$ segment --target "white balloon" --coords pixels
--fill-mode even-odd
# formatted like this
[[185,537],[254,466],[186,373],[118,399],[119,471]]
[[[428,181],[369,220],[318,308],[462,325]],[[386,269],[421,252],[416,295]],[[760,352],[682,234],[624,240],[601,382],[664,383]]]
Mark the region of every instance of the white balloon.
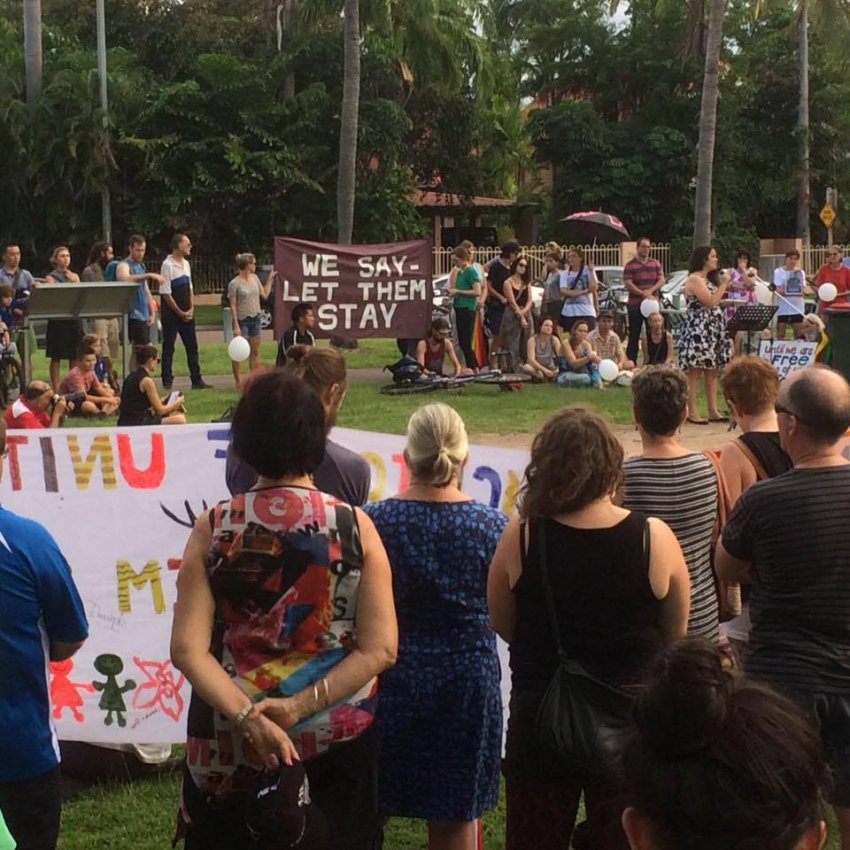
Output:
[[838,293],[837,288],[833,283],[825,282],[818,289],[818,299],[825,302],[830,302],[834,301]]
[[228,345],[228,354],[231,360],[237,362],[241,362],[247,359],[250,354],[250,345],[247,339],[242,336],[235,336]]
[[660,308],[659,303],[654,299],[648,298],[643,300],[640,306],[640,311],[643,317],[647,318],[654,313],[659,312]]
[[603,359],[599,364],[598,368],[600,376],[603,380],[610,383],[617,379],[620,371],[616,363],[610,359]]

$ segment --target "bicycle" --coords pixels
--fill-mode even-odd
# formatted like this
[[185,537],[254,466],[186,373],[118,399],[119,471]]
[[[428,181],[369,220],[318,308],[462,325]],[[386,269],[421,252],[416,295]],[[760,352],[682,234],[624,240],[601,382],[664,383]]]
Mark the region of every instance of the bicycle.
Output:
[[413,379],[382,386],[379,390],[381,394],[393,396],[430,393],[438,390],[459,391],[464,384],[471,383],[498,386],[501,390],[512,391],[531,381],[531,376],[525,373],[503,372],[495,370],[485,374],[477,374],[458,376],[423,376]]
[[20,363],[16,357],[7,350],[0,354],[0,407],[6,408],[13,399],[13,391],[17,390],[16,398],[20,394],[22,383],[22,371]]

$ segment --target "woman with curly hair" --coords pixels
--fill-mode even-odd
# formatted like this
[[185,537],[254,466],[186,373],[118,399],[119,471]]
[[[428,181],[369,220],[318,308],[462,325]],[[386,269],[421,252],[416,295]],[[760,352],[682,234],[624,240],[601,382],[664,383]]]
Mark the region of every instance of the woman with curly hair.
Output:
[[510,645],[511,695],[504,770],[507,798],[507,850],[560,850],[569,845],[581,796],[585,795],[589,845],[596,850],[622,850],[628,845],[619,820],[625,803],[618,783],[609,775],[581,776],[537,740],[535,717],[559,661],[542,575],[548,576],[561,645],[569,658],[581,664],[593,677],[622,688],[639,683],[667,643],[685,634],[689,601],[688,573],[678,542],[665,522],[616,506],[612,499],[622,480],[623,449],[603,419],[581,408],[567,408],[549,419],[534,440],[519,499],[519,516],[510,520],[496,550],[488,579],[488,605],[492,626]]

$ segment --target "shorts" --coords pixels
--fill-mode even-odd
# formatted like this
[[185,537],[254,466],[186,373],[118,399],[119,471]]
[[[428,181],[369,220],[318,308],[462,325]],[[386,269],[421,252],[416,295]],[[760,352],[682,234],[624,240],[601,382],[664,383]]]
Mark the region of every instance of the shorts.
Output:
[[128,319],[128,331],[130,342],[133,347],[150,344],[150,326],[146,321],[132,318]]
[[810,713],[819,728],[832,772],[833,786],[829,799],[832,804],[841,807],[850,807],[850,695],[799,690],[789,687],[790,694]]
[[799,323],[804,320],[804,316],[798,312],[793,314],[777,314],[777,322],[790,323]]
[[594,330],[596,326],[596,319],[594,316],[574,315],[567,316],[565,315],[560,315],[558,319],[560,327],[566,332],[571,332],[574,325],[580,321],[587,323],[589,332],[590,331]]
[[114,319],[95,319],[91,321],[91,332],[101,337],[101,355],[117,361],[120,355],[119,323],[118,320]]
[[487,329],[492,337],[499,334],[506,307],[505,305],[498,302],[485,304],[485,316]]
[[255,338],[261,336],[261,319],[259,314],[255,316],[250,316],[243,319],[238,319],[238,324],[242,335],[247,338]]

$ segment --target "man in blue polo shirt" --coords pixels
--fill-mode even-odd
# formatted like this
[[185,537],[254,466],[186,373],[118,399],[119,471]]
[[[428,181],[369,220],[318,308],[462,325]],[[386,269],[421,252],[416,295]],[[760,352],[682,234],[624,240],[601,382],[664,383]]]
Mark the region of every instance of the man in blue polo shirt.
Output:
[[[47,662],[69,659],[88,637],[88,627],[81,600],[72,578],[69,566],[51,535],[38,523],[0,508],[0,755],[0,809],[20,850],[54,850],[58,837],[61,806],[61,789],[58,742],[51,718]],[[6,425],[0,422],[0,459],[6,455]]]

